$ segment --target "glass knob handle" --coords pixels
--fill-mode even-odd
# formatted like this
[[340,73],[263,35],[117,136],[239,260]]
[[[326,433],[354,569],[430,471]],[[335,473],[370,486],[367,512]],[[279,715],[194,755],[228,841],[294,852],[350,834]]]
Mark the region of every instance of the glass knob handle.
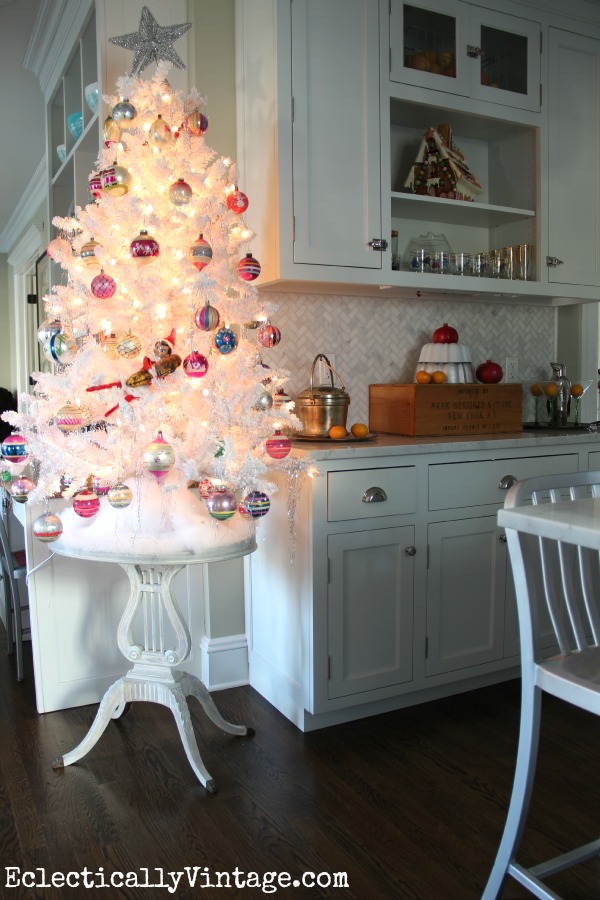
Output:
[[409,557],[415,556],[417,551],[415,546],[410,545],[405,548],[405,552]]
[[509,490],[513,485],[517,483],[518,479],[516,476],[508,474],[502,477],[498,485],[499,489],[504,490]]

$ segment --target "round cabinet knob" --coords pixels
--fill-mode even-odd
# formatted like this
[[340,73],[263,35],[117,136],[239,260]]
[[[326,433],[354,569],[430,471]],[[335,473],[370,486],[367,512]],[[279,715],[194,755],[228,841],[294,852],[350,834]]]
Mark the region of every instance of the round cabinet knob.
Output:
[[363,503],[385,502],[387,499],[387,495],[383,489],[379,487],[375,486],[367,489],[363,495],[362,500]]
[[405,553],[409,556],[415,556],[417,551],[415,546],[410,545],[405,548]]
[[502,533],[499,538],[500,541],[504,543],[507,543],[507,537],[505,533]]
[[518,479],[516,476],[508,474],[502,477],[498,485],[499,489],[504,490],[509,490],[513,485],[517,483]]

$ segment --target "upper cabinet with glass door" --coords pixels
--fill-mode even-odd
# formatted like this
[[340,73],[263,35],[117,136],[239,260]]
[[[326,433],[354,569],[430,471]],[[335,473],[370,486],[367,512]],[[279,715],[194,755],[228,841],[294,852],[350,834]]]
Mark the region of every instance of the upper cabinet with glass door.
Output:
[[390,0],[390,80],[530,111],[540,111],[541,28],[540,23],[479,7],[459,0]]

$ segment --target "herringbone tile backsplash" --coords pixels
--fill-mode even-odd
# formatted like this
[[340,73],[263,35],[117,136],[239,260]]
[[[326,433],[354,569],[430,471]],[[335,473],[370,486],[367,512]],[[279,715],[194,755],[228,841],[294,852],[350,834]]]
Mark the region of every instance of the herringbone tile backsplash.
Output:
[[506,355],[519,357],[519,381],[551,378],[550,364],[554,351],[555,312],[552,308],[463,303],[453,303],[446,300],[424,301],[383,298],[270,292],[268,298],[279,306],[271,321],[282,331],[281,344],[265,353],[265,361],[287,369],[292,373],[287,392],[293,397],[309,386],[311,364],[318,353],[335,356],[335,366],[351,398],[348,422],[368,421],[368,387],[370,383],[412,382],[422,345],[430,341],[433,330],[446,321],[458,330],[460,342],[468,346],[475,366],[489,358],[504,366]]

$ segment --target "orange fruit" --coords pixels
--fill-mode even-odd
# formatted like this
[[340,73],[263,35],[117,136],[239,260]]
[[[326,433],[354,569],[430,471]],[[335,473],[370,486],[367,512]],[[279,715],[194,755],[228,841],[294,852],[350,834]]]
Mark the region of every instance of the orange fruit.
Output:
[[333,440],[339,440],[343,439],[347,437],[347,432],[344,426],[337,425],[331,427],[329,431],[329,437]]
[[557,397],[559,390],[558,384],[554,382],[549,382],[551,383],[546,384],[544,389],[547,396],[550,397]]
[[539,383],[535,383],[531,385],[530,390],[531,394],[535,397],[538,397],[542,395],[543,391]]
[[416,372],[415,378],[416,382],[420,384],[427,384],[431,382],[431,377],[430,373],[429,373],[424,370],[420,370]]
[[446,374],[442,371],[437,371],[432,372],[431,379],[434,384],[443,384],[446,380]]
[[573,397],[578,397],[582,396],[583,392],[583,385],[576,383],[571,386],[570,392]]
[[366,424],[362,423],[356,423],[352,425],[351,430],[352,435],[357,438],[364,438],[369,434],[369,430]]

